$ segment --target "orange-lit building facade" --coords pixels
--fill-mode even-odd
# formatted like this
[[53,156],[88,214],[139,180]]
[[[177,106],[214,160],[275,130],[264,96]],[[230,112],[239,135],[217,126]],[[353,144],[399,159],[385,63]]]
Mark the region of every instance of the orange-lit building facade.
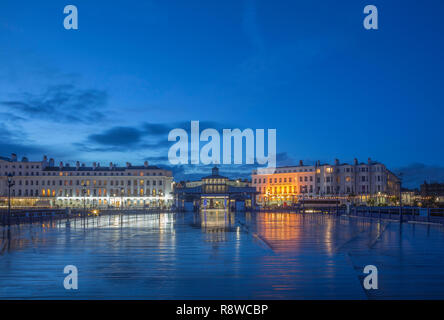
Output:
[[348,201],[363,203],[367,202],[371,199],[376,203],[386,203],[388,197],[399,195],[399,179],[382,164],[368,159],[367,163],[359,163],[356,158],[353,164],[341,163],[337,159],[333,165],[317,162],[313,165],[303,165],[302,160],[298,166],[289,166],[270,169],[252,170],[252,185],[258,193],[255,201],[262,206],[284,206],[294,204],[302,200],[315,199],[336,199],[344,203]]

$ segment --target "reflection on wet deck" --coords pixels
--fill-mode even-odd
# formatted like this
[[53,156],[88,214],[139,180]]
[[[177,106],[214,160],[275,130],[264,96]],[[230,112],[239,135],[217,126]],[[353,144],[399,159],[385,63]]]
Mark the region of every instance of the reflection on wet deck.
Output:
[[[248,213],[236,214],[223,211],[210,211],[192,214],[115,215],[31,225],[14,226],[9,241],[4,229],[0,241],[0,298],[123,299],[250,299],[303,299],[444,298],[444,232],[443,227],[408,224],[359,218],[352,218],[313,214],[269,213]],[[366,264],[377,265],[379,272],[379,290],[368,292],[362,288],[363,269]],[[63,267],[70,264],[79,268],[79,291],[66,291],[63,287]]]

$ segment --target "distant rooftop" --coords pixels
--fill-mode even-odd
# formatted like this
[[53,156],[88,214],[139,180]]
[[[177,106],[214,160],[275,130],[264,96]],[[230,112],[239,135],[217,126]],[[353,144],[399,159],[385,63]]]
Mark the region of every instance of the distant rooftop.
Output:
[[[42,161],[30,161],[37,163],[42,163],[42,167],[43,171],[114,171],[137,170],[164,170],[158,166],[148,165],[148,161],[145,161],[144,165],[134,166],[127,162],[126,166],[117,166],[111,162],[108,166],[100,166],[100,163],[93,162],[93,166],[85,166],[85,164],[78,161],[77,160],[76,164],[71,166],[69,163],[60,162],[60,165],[56,166],[53,157],[48,160],[47,156],[43,156]],[[0,156],[0,160],[11,162],[30,162],[27,157],[22,157],[21,161],[18,160],[17,154],[13,153],[12,152],[11,157]]]
[[219,168],[215,167],[213,167],[212,170],[212,174],[208,176],[203,177],[202,179],[228,179],[227,177],[219,175]]
[[140,170],[148,170],[146,169],[155,170],[160,170],[162,169],[156,166],[139,166],[117,167],[100,167],[102,166],[91,167],[81,166],[77,168],[78,167],[72,166],[65,166],[61,167],[57,166],[52,166],[50,167],[46,167],[42,170],[45,171],[116,171],[135,170],[133,169]]

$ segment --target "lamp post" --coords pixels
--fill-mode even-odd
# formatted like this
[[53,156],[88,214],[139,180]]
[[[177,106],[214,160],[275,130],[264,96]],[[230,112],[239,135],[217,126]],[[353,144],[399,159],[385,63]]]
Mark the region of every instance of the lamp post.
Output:
[[15,182],[13,181],[13,177],[11,173],[9,173],[7,177],[8,189],[8,231],[10,230],[10,226],[11,208],[11,204],[10,200],[11,196],[10,195],[10,191],[11,187],[15,185]]
[[401,188],[402,182],[402,175],[404,174],[400,173],[399,176],[399,201],[400,207],[399,209],[400,223],[402,223],[402,186]]
[[121,188],[121,209],[123,209],[123,202],[124,188]]
[[82,184],[83,201],[83,208],[84,206],[83,214],[85,217],[86,213],[86,184],[84,181]]
[[302,213],[305,213],[305,194],[307,186],[303,186],[301,191],[302,193],[303,198],[302,203]]
[[340,196],[340,192],[339,188],[337,188],[336,193],[336,215],[338,215],[339,207],[340,199],[339,201]]

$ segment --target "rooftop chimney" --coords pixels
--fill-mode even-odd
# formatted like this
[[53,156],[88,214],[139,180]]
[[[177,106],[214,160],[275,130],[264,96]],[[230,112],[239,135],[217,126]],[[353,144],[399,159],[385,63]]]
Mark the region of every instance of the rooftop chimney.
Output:
[[47,167],[48,163],[46,154],[43,158],[42,165],[42,167],[43,169]]
[[93,162],[93,169],[96,169],[97,165],[97,163],[95,162]]
[[371,164],[372,161],[370,157],[368,159],[368,164]]
[[49,166],[52,167],[54,167],[55,162],[53,158],[50,158],[49,162]]
[[148,166],[148,161],[144,161],[144,167],[147,168]]
[[111,161],[109,164],[109,168],[111,171],[113,167],[113,163]]
[[303,166],[303,160],[300,160],[299,163],[300,166]]
[[339,159],[335,159],[335,164],[337,167],[340,163],[339,164]]
[[356,158],[354,158],[354,165],[358,165],[358,159]]
[[131,165],[131,163],[130,162],[126,162],[126,166],[128,169]]
[[59,166],[60,169],[64,168],[63,167],[63,163],[64,162],[60,161]]
[[17,160],[17,155],[14,153],[12,153],[11,156],[11,161],[16,162]]
[[76,169],[78,170],[80,166],[80,162],[78,161],[76,161]]

